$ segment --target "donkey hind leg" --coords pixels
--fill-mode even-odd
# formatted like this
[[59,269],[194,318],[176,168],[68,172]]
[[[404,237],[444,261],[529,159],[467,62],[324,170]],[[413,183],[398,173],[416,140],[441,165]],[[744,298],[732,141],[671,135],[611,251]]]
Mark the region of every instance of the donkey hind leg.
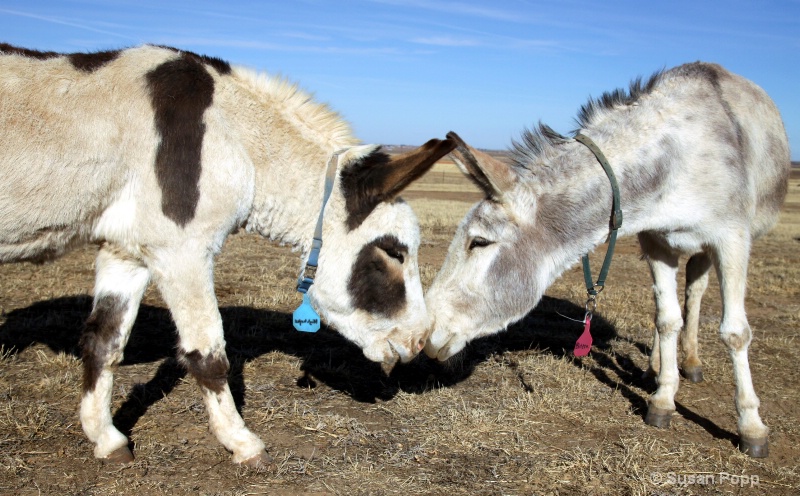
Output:
[[128,447],[128,439],[113,426],[111,412],[111,398],[113,383],[113,370],[122,360],[123,352],[138,311],[139,305],[150,278],[150,271],[138,261],[109,245],[101,247],[96,262],[96,277],[93,309],[86,323],[81,340],[84,373],[83,384],[83,395],[80,410],[80,417],[83,429],[89,439],[95,444],[94,456],[114,462],[125,463],[133,461],[133,457]]
[[685,325],[680,339],[681,347],[684,356],[681,366],[684,377],[691,382],[696,383],[703,381],[702,363],[699,358],[697,337],[699,326],[699,317],[702,297],[708,285],[709,273],[712,263],[709,254],[704,252],[693,255],[686,264],[686,280],[684,314]]
[[[642,378],[650,378],[659,376],[660,366],[660,337],[657,327],[653,332],[652,344],[649,358],[648,369],[642,374]],[[639,240],[643,253],[647,254],[647,251],[655,249],[654,243],[646,234],[639,234]]]
[[184,252],[163,261],[157,282],[163,297],[171,312],[179,333],[180,339],[178,354],[181,361],[200,386],[209,418],[210,429],[223,446],[233,453],[233,461],[257,469],[267,469],[273,460],[266,453],[264,443],[247,428],[236,408],[228,383],[229,362],[226,356],[222,322],[213,288],[213,263],[209,254],[191,255]]
[[678,267],[678,255],[645,234],[639,234],[640,244],[649,264],[654,283],[653,287],[656,310],[655,322],[658,341],[654,343],[653,354],[658,353],[658,373],[656,381],[658,385],[656,392],[651,396],[645,423],[659,427],[668,427],[672,413],[675,411],[674,397],[679,387],[679,375],[677,361],[677,343],[679,331],[683,324],[680,305],[677,296],[677,285],[676,278]]
[[752,332],[746,317],[744,303],[746,287],[747,266],[749,255],[749,233],[737,232],[717,248],[716,265],[723,304],[722,321],[720,327],[720,338],[727,347],[732,360],[736,390],[735,400],[738,416],[738,431],[740,438],[739,449],[753,457],[768,457],[768,429],[763,423],[758,412],[760,403],[753,386],[748,357],[749,345],[752,339]]
[[642,378],[650,378],[658,376],[660,368],[660,338],[657,328],[653,333],[653,337],[649,361],[648,369],[642,374]]

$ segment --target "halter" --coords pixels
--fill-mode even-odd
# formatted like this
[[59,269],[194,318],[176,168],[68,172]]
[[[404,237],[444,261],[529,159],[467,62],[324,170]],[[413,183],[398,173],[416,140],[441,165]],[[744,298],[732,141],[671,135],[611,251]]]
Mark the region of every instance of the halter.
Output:
[[585,356],[590,351],[592,340],[590,330],[591,319],[597,306],[596,296],[603,290],[616,243],[617,233],[622,224],[623,216],[620,204],[620,196],[618,184],[613,171],[608,161],[600,149],[591,139],[584,135],[580,134],[575,136],[575,140],[586,146],[594,155],[604,170],[609,179],[612,190],[612,209],[609,226],[610,230],[607,250],[597,281],[593,283],[588,253],[582,257],[583,271],[588,297],[585,306],[584,331],[577,341],[574,352],[575,356]]
[[338,166],[338,157],[348,149],[341,149],[332,154],[327,166],[323,199],[318,218],[315,230],[310,253],[307,262],[298,279],[297,291],[301,293],[306,294],[311,285],[313,284],[318,264],[318,259],[322,246],[322,233],[324,210],[332,191],[333,184]]
[[318,264],[318,260],[322,245],[322,233],[324,210],[331,193],[338,165],[339,156],[348,149],[342,149],[335,152],[329,160],[327,167],[323,198],[308,259],[298,278],[297,291],[303,294],[302,304],[294,311],[292,319],[295,330],[306,332],[317,332],[320,327],[320,317],[311,304],[307,293],[314,281]]
[[584,276],[587,289],[587,293],[590,301],[594,301],[595,297],[603,290],[605,282],[615,247],[618,229],[622,226],[623,215],[620,205],[620,196],[618,184],[613,171],[608,161],[600,149],[591,139],[584,135],[578,134],[574,139],[586,146],[594,155],[605,171],[609,179],[612,190],[612,210],[609,227],[610,227],[610,232],[607,251],[596,284],[592,279],[591,271],[588,254],[582,257]]

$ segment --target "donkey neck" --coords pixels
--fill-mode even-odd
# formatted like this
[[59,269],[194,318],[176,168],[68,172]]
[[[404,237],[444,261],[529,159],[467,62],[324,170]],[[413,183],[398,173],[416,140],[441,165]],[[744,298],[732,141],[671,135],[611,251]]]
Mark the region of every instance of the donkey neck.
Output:
[[293,162],[303,166],[289,170],[278,163],[262,164],[255,167],[255,187],[253,207],[247,223],[248,230],[253,230],[274,241],[300,248],[305,252],[309,250],[320,211],[323,207],[323,200],[327,165],[332,153],[314,153],[313,158],[299,157]]
[[235,128],[252,168],[253,179],[252,206],[244,224],[247,230],[257,232],[274,241],[300,248],[305,252],[309,249],[323,200],[324,185],[328,161],[335,151],[358,143],[347,124],[334,112],[324,105],[314,102],[309,95],[288,82],[240,68],[235,68],[233,77],[220,84],[218,101],[220,105],[230,109],[230,126]]
[[[563,272],[577,263],[581,257],[606,241],[609,234],[612,215],[612,187],[608,176],[593,153],[582,143],[571,141],[558,145],[559,152],[552,155],[539,168],[545,172],[534,180],[534,187],[537,191],[535,227],[538,249],[537,258],[545,257],[551,262],[551,273],[546,277],[548,285]],[[598,145],[607,157],[614,171],[621,190],[621,205],[625,221],[619,232],[621,236],[630,231],[627,227],[636,223],[637,218],[629,218],[632,190],[625,186],[628,182],[623,171],[630,169],[615,162],[615,156],[607,154],[601,140]]]

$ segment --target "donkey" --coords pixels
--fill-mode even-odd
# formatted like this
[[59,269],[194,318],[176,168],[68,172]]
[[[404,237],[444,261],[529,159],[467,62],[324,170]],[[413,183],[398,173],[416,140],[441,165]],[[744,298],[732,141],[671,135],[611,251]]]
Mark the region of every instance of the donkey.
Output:
[[[675,285],[680,255],[688,255],[686,290],[686,327],[688,354],[683,366],[697,377],[696,335],[699,305],[713,263],[720,283],[723,308],[720,336],[729,351],[734,367],[740,449],[757,458],[768,454],[767,428],[758,415],[759,401],[752,386],[747,350],[752,337],[744,305],[747,266],[751,242],[774,226],[787,191],[790,163],[787,137],[777,108],[761,88],[717,65],[698,62],[655,73],[649,80],[635,79],[628,90],[615,90],[585,104],[578,115],[579,134],[590,138],[608,158],[619,185],[623,219],[620,235],[636,234],[653,276],[656,308],[652,367],[657,373],[658,388],[650,399],[646,422],[665,428],[675,407],[674,398],[678,388],[677,337],[684,323]],[[530,312],[556,277],[609,237],[612,197],[611,182],[589,147],[540,123],[536,129],[524,132],[522,142],[515,141],[509,165],[469,146],[452,132],[447,137],[459,143],[452,155],[463,172],[487,195],[470,210],[458,228],[443,265],[426,296],[433,328],[424,352],[442,361],[459,352],[469,340],[497,332]]]
[[[376,145],[359,145],[347,124],[329,108],[317,103],[295,85],[217,59],[167,47],[148,46],[94,53],[63,54],[29,50],[2,44],[0,59],[0,262],[48,261],[85,242],[98,244],[93,307],[81,339],[84,372],[80,419],[97,458],[124,463],[133,461],[128,439],[113,426],[110,412],[113,372],[120,361],[146,287],[153,280],[170,310],[179,335],[178,358],[201,387],[212,432],[231,453],[234,462],[260,469],[271,463],[262,441],[247,429],[236,408],[227,381],[229,366],[213,282],[214,260],[227,236],[241,227],[302,251],[302,265],[308,260],[320,212],[324,207],[321,234],[324,244],[308,299],[325,321],[363,349],[365,356],[389,369],[399,360],[406,362],[421,351],[429,326],[418,270],[419,225],[411,209],[397,195],[456,145],[450,140],[433,140],[402,156],[391,158]],[[322,201],[328,163],[333,181],[327,204]]]

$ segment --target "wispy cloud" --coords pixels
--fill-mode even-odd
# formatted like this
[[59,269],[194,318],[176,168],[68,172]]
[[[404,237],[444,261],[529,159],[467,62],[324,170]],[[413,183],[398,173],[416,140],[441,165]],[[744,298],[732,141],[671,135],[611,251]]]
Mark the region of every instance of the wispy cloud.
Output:
[[297,39],[301,40],[321,42],[326,42],[331,40],[330,36],[323,35],[311,34],[304,32],[294,31],[289,32],[281,32],[280,35],[289,38]]
[[67,26],[83,30],[100,34],[108,35],[128,40],[135,39],[131,37],[121,34],[118,32],[96,28],[86,24],[80,23],[65,19],[54,17],[41,15],[20,11],[5,9],[0,8],[0,13],[16,16],[34,19],[47,23]]
[[451,36],[433,36],[431,37],[421,37],[413,38],[409,41],[413,43],[428,45],[452,47],[473,47],[482,45],[483,43],[474,39],[450,37]]
[[405,53],[396,47],[380,46],[344,46],[311,44],[305,45],[267,42],[247,40],[224,38],[204,38],[167,36],[159,39],[158,43],[175,46],[220,47],[246,49],[260,51],[273,51],[285,53],[306,53],[360,55],[395,55]]
[[368,0],[374,3],[404,7],[422,9],[440,12],[445,12],[449,13],[502,21],[513,22],[521,22],[519,12],[512,12],[463,2],[453,1],[392,0]]

